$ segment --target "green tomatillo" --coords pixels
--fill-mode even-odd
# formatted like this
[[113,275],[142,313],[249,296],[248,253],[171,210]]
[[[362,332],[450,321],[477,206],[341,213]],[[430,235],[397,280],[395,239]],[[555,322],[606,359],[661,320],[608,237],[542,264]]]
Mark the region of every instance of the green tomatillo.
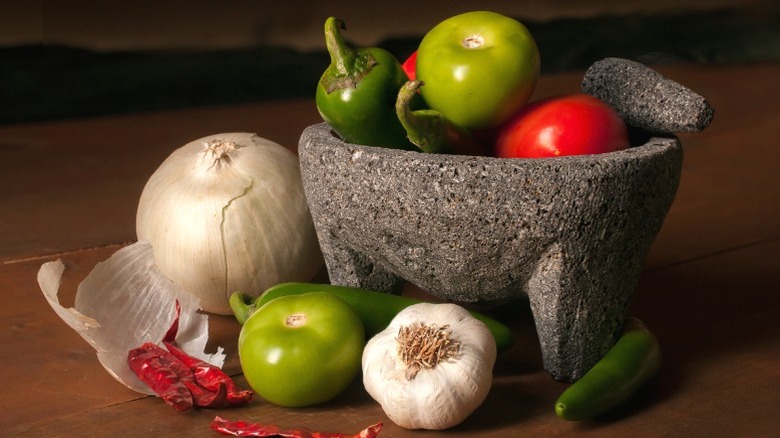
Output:
[[364,328],[360,317],[348,304],[329,292],[312,292],[304,294],[280,297],[268,302],[252,314],[242,327],[238,341],[238,349],[241,366],[247,381],[257,394],[269,402],[286,407],[301,407],[323,403],[332,399],[344,391],[355,378],[360,369],[362,353],[365,342]]
[[340,29],[344,28],[343,20],[330,16],[325,22],[325,36],[327,49],[331,57],[331,63],[323,73],[316,89],[316,105],[321,116],[344,141],[357,144],[405,149],[416,149],[407,139],[405,131],[396,116],[395,105],[398,91],[408,79],[399,61],[391,54],[385,50],[378,47],[354,49],[346,43],[340,33]]
[[424,37],[417,51],[416,68],[416,79],[424,82],[425,86],[420,91],[427,105],[432,109],[440,112],[454,123],[471,130],[495,128],[519,111],[531,97],[539,75],[540,67],[540,57],[535,41],[526,27],[515,19],[490,11],[475,11],[454,16],[443,21],[430,30]]

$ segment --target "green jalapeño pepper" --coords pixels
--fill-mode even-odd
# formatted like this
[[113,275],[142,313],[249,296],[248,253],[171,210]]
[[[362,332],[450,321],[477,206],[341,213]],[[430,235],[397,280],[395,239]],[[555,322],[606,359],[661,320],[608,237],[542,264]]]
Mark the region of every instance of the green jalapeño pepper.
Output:
[[627,400],[633,395],[652,377],[657,373],[660,367],[661,356],[658,341],[642,322],[635,318],[627,318],[622,336],[603,358],[596,363],[587,373],[563,392],[555,403],[556,414],[563,419],[573,421],[589,419],[601,415]]
[[408,78],[400,63],[392,54],[381,48],[370,48],[354,49],[346,44],[340,33],[340,29],[344,28],[343,20],[330,16],[325,22],[325,36],[327,49],[331,57],[331,63],[321,77],[316,90],[316,105],[321,116],[344,141],[357,144],[405,149],[415,149],[414,145],[407,140],[405,130],[396,116],[395,105],[398,91]]
[[[255,299],[241,292],[234,292],[229,299],[230,306],[238,322],[243,325],[251,315],[266,304],[278,298],[287,296],[304,294],[312,292],[328,292],[346,302],[360,317],[364,325],[366,338],[370,338],[385,329],[399,312],[409,306],[423,301],[418,299],[352,287],[325,284],[290,282],[272,286]],[[514,345],[515,337],[511,329],[502,323],[476,311],[471,311],[472,315],[483,322],[493,334],[499,354],[508,350]]]

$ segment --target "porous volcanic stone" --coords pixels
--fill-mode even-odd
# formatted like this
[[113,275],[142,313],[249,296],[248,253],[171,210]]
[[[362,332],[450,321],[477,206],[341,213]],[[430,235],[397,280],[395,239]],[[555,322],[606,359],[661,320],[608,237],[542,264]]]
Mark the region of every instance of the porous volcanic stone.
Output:
[[[325,123],[305,128],[300,140],[299,152],[304,188],[332,283],[397,293],[406,280],[445,300],[466,303],[506,303],[528,295],[541,346],[544,366],[556,379],[570,381],[579,378],[614,345],[648,251],[676,194],[682,163],[682,148],[675,136],[651,137],[643,144],[621,151],[603,154],[540,159],[506,159],[459,155],[430,154],[343,143]],[[634,125],[668,129],[671,122],[639,118]],[[674,113],[655,108],[639,113],[672,118]],[[635,80],[634,70],[621,70],[628,82]],[[646,105],[669,105],[653,98]],[[640,72],[638,81],[648,80],[645,72]]]
[[698,132],[707,127],[713,118],[714,110],[705,98],[686,87],[661,75],[656,71],[641,63],[621,58],[606,58],[591,65],[585,73],[581,86],[582,91],[599,98],[613,107],[621,116],[628,125],[641,128],[655,134],[666,134],[684,132]]

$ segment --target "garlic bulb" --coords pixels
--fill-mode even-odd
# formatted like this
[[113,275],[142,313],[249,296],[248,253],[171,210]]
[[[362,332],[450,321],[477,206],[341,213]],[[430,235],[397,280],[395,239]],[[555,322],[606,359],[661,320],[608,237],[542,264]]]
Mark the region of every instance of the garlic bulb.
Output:
[[385,330],[374,336],[366,345],[362,359],[363,381],[366,390],[382,407],[387,416],[396,424],[407,429],[424,429],[441,430],[457,425],[467,418],[485,399],[492,385],[492,371],[496,358],[496,343],[489,329],[462,307],[455,304],[440,304],[422,303],[410,306],[399,313]]
[[269,287],[283,282],[310,280],[321,266],[322,258],[303,190],[297,157],[289,150],[271,141],[246,133],[229,133],[206,137],[192,142],[174,151],[150,177],[140,198],[136,221],[138,240],[148,240],[152,245],[156,264],[163,274],[200,299],[203,311],[229,315],[229,296],[237,290],[255,296]]

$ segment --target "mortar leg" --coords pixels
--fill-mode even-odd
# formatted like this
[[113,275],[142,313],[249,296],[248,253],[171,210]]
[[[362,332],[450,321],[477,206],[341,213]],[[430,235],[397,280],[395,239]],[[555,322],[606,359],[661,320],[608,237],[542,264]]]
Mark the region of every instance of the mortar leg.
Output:
[[619,333],[630,294],[620,290],[624,283],[612,284],[601,273],[604,266],[586,266],[566,262],[572,255],[561,250],[561,245],[553,244],[541,258],[527,285],[527,289],[541,347],[544,368],[558,381],[575,381],[589,370],[614,344]]
[[368,257],[344,244],[331,232],[318,233],[320,244],[328,271],[330,282],[335,285],[347,286],[388,293],[399,294],[404,284],[403,279],[375,263]]

